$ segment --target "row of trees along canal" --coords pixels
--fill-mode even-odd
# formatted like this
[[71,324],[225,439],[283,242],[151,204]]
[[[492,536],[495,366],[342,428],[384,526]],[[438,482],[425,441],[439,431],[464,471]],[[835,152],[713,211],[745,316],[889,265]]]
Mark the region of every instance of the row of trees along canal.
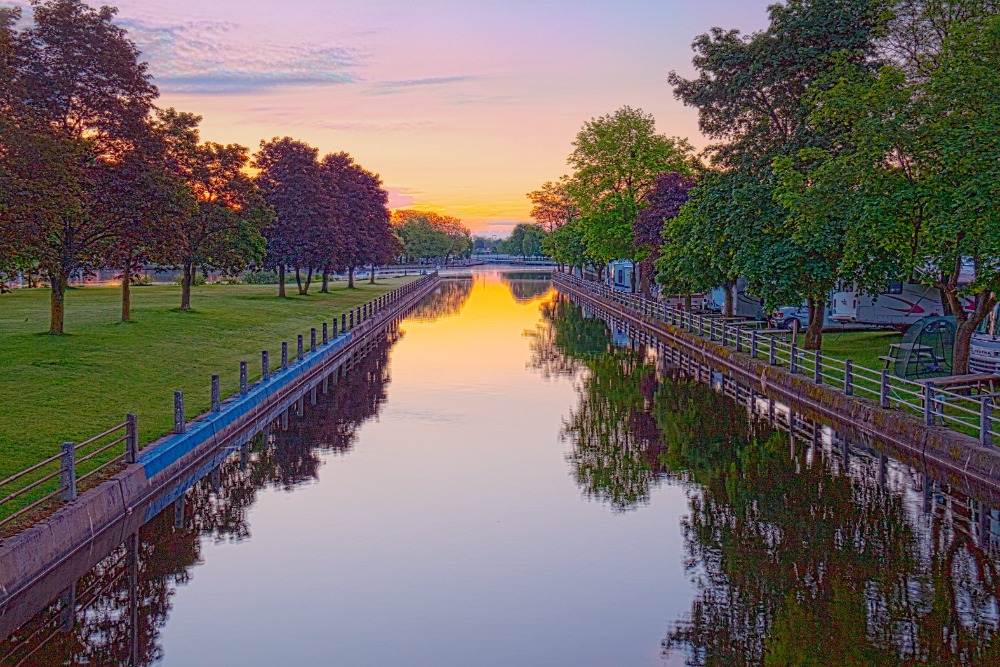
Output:
[[[535,220],[547,229],[546,251],[560,264],[601,269],[611,260],[627,257],[640,265],[640,289],[646,292],[651,274],[672,294],[699,293],[746,277],[749,291],[764,298],[766,307],[807,302],[811,314],[804,347],[820,349],[825,300],[839,281],[854,281],[863,291],[881,291],[890,280],[913,279],[939,288],[947,312],[958,319],[953,371],[966,373],[971,335],[997,302],[1000,291],[1000,133],[1000,4],[994,0],[790,0],[769,7],[769,26],[750,35],[716,27],[694,39],[694,79],[671,73],[674,96],[699,111],[700,129],[715,142],[699,157],[685,140],[656,134],[653,117],[629,106],[583,124],[568,160],[572,173],[529,194]],[[974,266],[974,281],[959,280],[964,265]],[[975,304],[971,312],[961,307],[965,296]],[[726,310],[731,314],[731,290],[727,290]]]
[[200,141],[198,115],[154,106],[158,91],[135,45],[114,21],[115,9],[93,9],[79,0],[49,0],[32,3],[32,22],[23,25],[19,8],[0,8],[0,279],[21,272],[42,276],[51,286],[50,333],[63,333],[65,289],[71,273],[102,266],[122,268],[122,321],[130,319],[130,285],[143,267],[149,263],[182,268],[181,310],[190,309],[191,289],[199,267],[233,273],[255,266],[277,270],[280,296],[285,296],[285,268],[293,266],[300,294],[307,294],[314,276],[321,275],[324,292],[331,272],[347,272],[350,288],[358,267],[381,265],[401,257],[450,257],[469,252],[469,231],[454,217],[399,211],[393,228],[381,179],[342,152],[320,157],[317,149],[288,137],[263,141],[254,156],[245,146]]

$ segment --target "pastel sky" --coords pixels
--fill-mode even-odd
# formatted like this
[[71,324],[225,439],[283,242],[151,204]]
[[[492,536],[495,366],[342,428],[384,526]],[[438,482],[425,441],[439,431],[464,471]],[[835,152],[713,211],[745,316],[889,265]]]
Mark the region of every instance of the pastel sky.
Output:
[[695,146],[703,147],[695,111],[675,102],[667,78],[670,69],[691,75],[691,40],[715,25],[752,32],[765,26],[767,0],[287,0],[104,0],[119,7],[119,23],[128,28],[148,60],[161,92],[160,104],[204,115],[203,138],[215,141],[241,143],[255,149],[263,138],[288,135],[307,141],[325,152],[347,150],[365,167],[380,173],[392,196],[391,206],[424,208],[458,216],[476,232],[504,233],[516,222],[528,221],[528,191],[565,173],[572,139],[585,121],[628,104],[655,114],[660,132],[689,138]]

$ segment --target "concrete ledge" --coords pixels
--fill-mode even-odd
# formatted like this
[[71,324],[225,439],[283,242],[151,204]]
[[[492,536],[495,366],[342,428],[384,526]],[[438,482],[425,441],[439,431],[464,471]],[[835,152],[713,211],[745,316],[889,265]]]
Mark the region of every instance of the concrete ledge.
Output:
[[976,439],[953,430],[937,426],[928,426],[916,415],[897,410],[885,410],[874,402],[858,396],[847,396],[830,384],[815,384],[811,378],[768,363],[664,323],[605,298],[561,281],[556,280],[559,291],[596,306],[611,315],[641,329],[667,345],[679,349],[718,370],[724,370],[746,383],[760,385],[762,394],[771,393],[794,406],[797,411],[821,417],[825,420],[891,445],[909,455],[906,462],[919,468],[927,464],[946,468],[950,474],[993,488],[1000,480],[1000,448],[981,446]]
[[83,559],[103,558],[105,542],[112,541],[116,547],[128,533],[118,522],[142,508],[140,525],[176,499],[166,492],[169,488],[178,495],[188,488],[179,482],[189,483],[198,479],[319,383],[358,349],[362,349],[371,335],[384,331],[437,288],[440,279],[432,274],[425,282],[390,307],[356,326],[282,371],[272,374],[270,381],[256,383],[245,395],[228,398],[220,412],[201,414],[189,423],[184,434],[164,436],[143,448],[139,461],[60,508],[49,517],[13,536],[0,541],[0,621],[6,626],[5,614],[12,601],[74,554],[84,554]]

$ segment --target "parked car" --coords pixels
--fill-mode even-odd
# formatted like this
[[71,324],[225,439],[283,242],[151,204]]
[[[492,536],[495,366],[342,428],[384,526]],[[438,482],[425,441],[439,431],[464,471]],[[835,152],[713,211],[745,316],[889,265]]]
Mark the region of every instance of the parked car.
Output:
[[972,336],[969,365],[970,372],[977,373],[1000,373],[1000,305],[997,305],[980,325]]
[[[798,321],[800,330],[804,330],[808,326],[809,312],[807,303],[797,306],[782,306],[776,309],[771,315],[769,320],[774,328],[785,328],[789,329],[793,328],[795,321]],[[838,324],[831,319],[831,306],[827,304],[824,314],[823,328],[825,329]]]

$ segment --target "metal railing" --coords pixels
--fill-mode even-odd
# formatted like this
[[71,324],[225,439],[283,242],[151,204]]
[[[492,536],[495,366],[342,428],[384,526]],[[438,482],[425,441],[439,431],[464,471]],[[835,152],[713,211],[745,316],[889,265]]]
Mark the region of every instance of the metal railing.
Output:
[[[0,481],[0,492],[5,494],[0,500],[0,528],[52,500],[73,501],[77,496],[77,489],[79,484],[100,474],[111,466],[123,462],[134,462],[138,454],[138,440],[137,419],[134,414],[129,414],[124,422],[80,443],[64,442],[60,452]],[[103,455],[114,447],[121,447],[121,453],[109,458]],[[12,506],[17,506],[16,510],[2,516]],[[50,490],[57,478],[58,488]]]
[[770,365],[786,367],[793,373],[811,377],[816,384],[828,384],[837,388],[847,395],[855,395],[876,401],[883,409],[897,408],[922,416],[928,426],[939,422],[944,426],[977,438],[982,446],[992,446],[1000,437],[1000,424],[994,416],[1000,394],[984,393],[974,395],[935,386],[932,379],[916,382],[891,375],[887,369],[877,370],[854,364],[851,359],[843,360],[800,349],[794,339],[786,341],[780,336],[762,334],[739,323],[721,320],[716,316],[690,312],[647,298],[643,295],[619,291],[597,282],[583,280],[570,274],[554,273],[554,278],[618,303],[655,320],[748,354],[754,358],[766,358]]
[[[77,496],[77,484],[100,475],[115,464],[137,462],[139,449],[136,415],[129,414],[124,422],[78,444],[64,441],[60,452],[0,481],[0,530],[13,521],[51,501],[73,501]],[[383,312],[413,293],[428,281],[434,280],[438,273],[434,271],[359,306],[322,325],[322,346],[334,338],[370,320],[379,318]],[[186,425],[183,392],[177,390],[174,394],[174,433],[183,433]],[[211,377],[211,411],[219,411],[222,406],[219,375]],[[287,359],[287,343],[283,343],[282,369],[304,359],[306,352],[304,336],[298,337],[298,353],[292,364]],[[268,351],[261,351],[261,382],[269,381],[272,371]],[[239,395],[245,395],[249,388],[247,362],[242,361],[239,368],[240,384]],[[318,352],[317,329],[310,329],[308,354]],[[106,461],[104,455],[113,448],[124,444],[124,451]],[[59,486],[52,490],[57,477]]]

